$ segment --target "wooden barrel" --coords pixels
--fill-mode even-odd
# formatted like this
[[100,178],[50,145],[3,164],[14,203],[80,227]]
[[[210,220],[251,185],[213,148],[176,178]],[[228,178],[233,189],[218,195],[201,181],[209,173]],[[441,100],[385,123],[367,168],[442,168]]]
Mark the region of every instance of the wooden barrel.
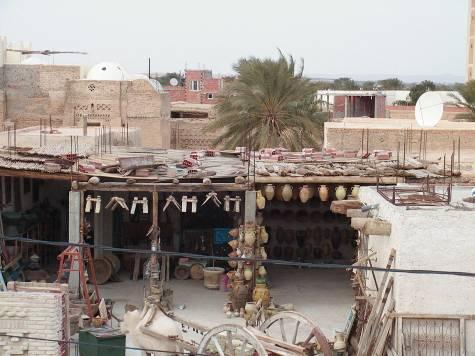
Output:
[[203,269],[204,275],[204,286],[209,289],[219,289],[220,280],[220,276],[224,273],[224,268],[218,267],[207,267]]
[[190,268],[190,274],[192,279],[195,280],[201,280],[204,278],[203,265],[199,263],[194,263]]
[[117,274],[120,270],[121,265],[118,257],[112,254],[107,254],[109,255],[104,255],[104,259],[105,257],[111,264],[113,269],[113,273],[115,273]]
[[187,266],[183,265],[179,265],[175,267],[174,274],[176,279],[181,280],[185,280],[189,278],[190,276],[190,268]]
[[113,270],[112,264],[110,263],[108,259],[101,257],[99,257],[94,259],[94,267],[96,276],[96,280],[97,284],[101,285],[104,284],[111,278]]

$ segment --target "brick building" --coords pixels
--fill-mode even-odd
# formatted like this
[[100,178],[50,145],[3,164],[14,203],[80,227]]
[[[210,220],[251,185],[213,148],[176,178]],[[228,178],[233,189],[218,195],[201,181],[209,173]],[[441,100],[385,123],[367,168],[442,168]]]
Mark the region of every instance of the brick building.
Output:
[[216,104],[217,100],[217,95],[223,86],[223,82],[222,78],[214,78],[211,70],[185,70],[185,78],[184,85],[180,86],[167,86],[163,89],[170,94],[170,98],[172,102],[176,102],[180,101],[189,103],[200,104]]

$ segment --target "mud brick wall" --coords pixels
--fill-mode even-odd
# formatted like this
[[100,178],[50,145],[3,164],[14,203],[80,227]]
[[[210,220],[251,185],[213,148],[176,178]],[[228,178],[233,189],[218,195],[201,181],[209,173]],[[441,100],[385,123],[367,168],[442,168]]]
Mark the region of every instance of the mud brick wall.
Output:
[[201,120],[199,119],[179,119],[171,121],[171,144],[172,148],[181,149],[202,149],[213,148],[213,142],[222,132],[221,130],[215,131],[211,131],[206,128],[210,121],[206,119]]
[[[9,290],[0,294],[0,355],[68,355],[69,344],[63,344],[38,340],[26,339],[24,337],[53,339],[58,340],[69,340],[68,311],[69,297],[62,287],[57,288],[47,291],[53,284],[43,283],[21,283],[20,291],[13,291],[9,282]],[[44,291],[34,291],[37,287],[41,289],[43,285]]]
[[[3,104],[0,104],[0,111],[6,113],[1,118],[3,122],[8,119],[16,122],[17,128],[22,128],[34,126],[38,126],[41,119],[49,119],[49,115],[51,115],[53,126],[57,127],[62,125],[63,121],[64,113],[65,94],[67,83],[72,80],[80,78],[80,66],[58,65],[11,65],[2,66],[3,73],[0,73],[2,80],[0,83],[0,93],[3,89]],[[1,109],[3,105],[3,111]]]

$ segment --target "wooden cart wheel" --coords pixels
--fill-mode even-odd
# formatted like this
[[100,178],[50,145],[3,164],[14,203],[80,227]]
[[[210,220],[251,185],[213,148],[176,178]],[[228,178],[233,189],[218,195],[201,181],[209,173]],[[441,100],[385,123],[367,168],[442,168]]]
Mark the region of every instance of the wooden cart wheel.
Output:
[[309,350],[309,354],[318,354],[317,350],[323,353],[324,356],[331,356],[332,352],[328,341],[318,326],[305,316],[299,313],[291,311],[286,311],[275,314],[268,319],[259,327],[260,331],[265,333],[272,338],[304,347]]
[[197,353],[200,354],[226,356],[266,356],[268,354],[263,346],[256,337],[247,330],[239,325],[229,324],[224,324],[209,330],[205,335],[199,344]]

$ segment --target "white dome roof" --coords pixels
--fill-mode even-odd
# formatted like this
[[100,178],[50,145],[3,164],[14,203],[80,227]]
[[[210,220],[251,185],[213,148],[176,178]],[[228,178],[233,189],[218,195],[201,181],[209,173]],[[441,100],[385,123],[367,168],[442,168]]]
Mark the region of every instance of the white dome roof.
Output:
[[40,55],[33,55],[21,61],[21,64],[26,65],[39,65],[37,64],[44,65],[50,65],[52,61],[51,60],[48,56]]
[[91,80],[128,80],[131,78],[127,72],[124,67],[117,63],[111,62],[101,62],[92,67],[88,72],[86,79]]

